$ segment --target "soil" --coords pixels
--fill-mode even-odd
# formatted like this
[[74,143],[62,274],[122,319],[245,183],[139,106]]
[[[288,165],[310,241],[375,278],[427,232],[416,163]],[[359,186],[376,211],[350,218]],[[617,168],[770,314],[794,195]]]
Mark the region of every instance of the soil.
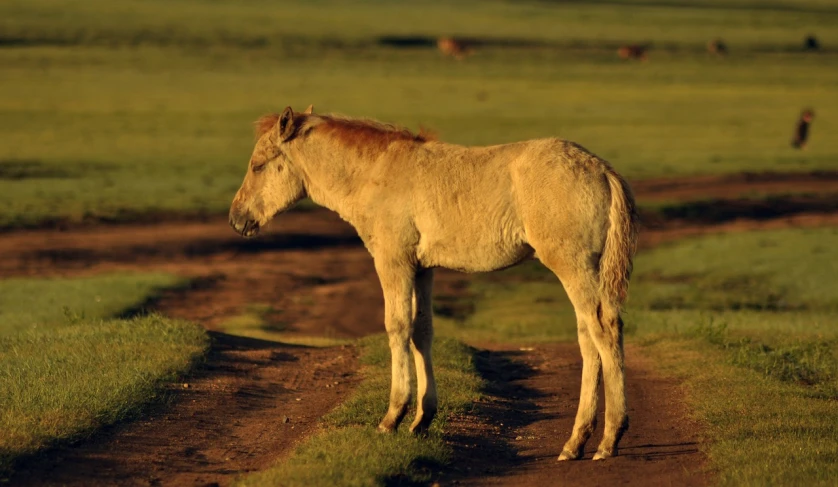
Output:
[[[86,276],[119,271],[168,272],[189,278],[191,285],[157,295],[139,307],[199,322],[211,330],[255,304],[270,304],[270,326],[291,334],[353,338],[382,332],[383,302],[371,259],[350,226],[325,209],[283,214],[256,239],[245,241],[231,231],[223,218],[29,230],[0,233],[0,276]],[[158,405],[142,419],[108,429],[81,443],[60,448],[23,463],[11,485],[224,485],[238,476],[273,464],[316,427],[316,420],[343,400],[356,382],[357,361],[352,347],[318,349],[236,337],[213,331],[213,348],[206,362],[183,384],[172,386],[170,402]],[[697,485],[706,483],[696,427],[687,421],[676,383],[656,376],[653,366],[636,350],[629,347],[627,356],[631,427],[621,445],[621,456],[605,462],[582,461],[559,464],[555,460],[572,427],[581,373],[579,352],[574,344],[541,345],[529,351],[495,345],[480,353],[480,368],[492,385],[488,399],[476,405],[474,414],[453,420],[450,439],[457,453],[454,469],[442,473],[441,482],[482,485],[553,485],[560,479],[573,484],[646,483]],[[838,214],[830,200],[838,191],[838,176],[830,172],[811,175],[754,175],[636,182],[637,197],[649,201],[672,201],[716,194],[729,199],[714,202],[719,219],[669,214],[647,223],[641,234],[641,248],[701,234],[771,228],[838,225]],[[733,196],[780,190],[818,195],[817,204],[788,205],[766,217],[748,210],[748,202]],[[442,270],[436,274],[436,295],[442,298],[462,292],[470,276]],[[588,458],[596,446],[595,437],[589,444]]]
[[655,178],[632,182],[631,185],[637,198],[645,202],[665,202],[726,199],[738,196],[808,194],[838,193],[838,171],[818,171],[807,173],[776,173],[772,172],[666,178]]
[[[475,405],[476,412],[448,420],[448,441],[454,447],[458,461],[439,480],[440,485],[511,486],[567,485],[582,486],[619,485],[665,485],[694,486],[707,485],[709,476],[704,470],[704,457],[699,448],[699,426],[688,420],[677,382],[657,375],[651,362],[636,347],[626,346],[627,397],[630,428],[621,441],[618,456],[602,462],[591,461],[601,435],[601,426],[588,442],[582,461],[557,462],[563,444],[570,436],[574,422],[581,379],[581,356],[576,344],[564,343],[530,347],[488,346],[478,357],[477,365],[490,384],[485,399]],[[601,399],[597,425],[603,425],[603,403]]]

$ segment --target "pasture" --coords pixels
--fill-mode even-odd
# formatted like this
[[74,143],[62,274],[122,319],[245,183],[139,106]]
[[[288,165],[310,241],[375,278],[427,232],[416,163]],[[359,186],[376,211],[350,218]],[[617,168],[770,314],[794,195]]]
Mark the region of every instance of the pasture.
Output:
[[[838,243],[838,141],[830,135],[838,131],[838,3],[828,0],[509,1],[333,2],[107,0],[10,0],[0,4],[0,268],[0,390],[11,392],[0,399],[0,480],[106,486],[117,476],[230,485],[510,485],[566,479],[569,483],[654,482],[687,485],[830,485],[838,464],[838,294],[832,250]],[[253,150],[253,123],[261,114],[311,105],[316,112],[368,117],[431,131],[448,143],[483,145],[554,136],[576,141],[607,160],[635,185],[644,225],[625,317],[631,426],[624,440],[626,450],[601,468],[590,461],[555,463],[573,423],[580,374],[574,311],[556,278],[535,261],[485,276],[438,272],[434,306],[440,414],[426,437],[375,434],[374,427],[387,405],[389,352],[383,330],[381,291],[369,256],[346,225],[316,208],[281,216],[260,240],[238,241],[225,218]],[[807,149],[790,147],[795,119],[806,106],[816,111]],[[436,38],[451,35],[471,43],[473,50],[460,61],[437,51]],[[649,45],[647,61],[621,60],[616,49],[628,44]],[[728,56],[710,54],[705,46],[716,37],[726,41]],[[139,431],[149,440],[129,451],[120,446]],[[807,52],[802,39],[815,34],[823,48]],[[99,432],[111,424],[125,425],[112,438]],[[81,469],[55,463],[70,453]]]

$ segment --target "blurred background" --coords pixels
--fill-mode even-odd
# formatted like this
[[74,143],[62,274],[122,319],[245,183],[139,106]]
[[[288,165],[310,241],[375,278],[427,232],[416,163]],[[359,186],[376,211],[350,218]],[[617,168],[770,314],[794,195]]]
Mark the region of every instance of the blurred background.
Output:
[[[302,2],[199,0],[88,1],[6,0],[0,8],[0,227],[30,226],[46,220],[119,219],[150,212],[218,213],[225,210],[244,172],[252,145],[252,121],[262,114],[314,104],[316,111],[371,117],[417,129],[420,124],[437,132],[441,140],[464,144],[491,144],[553,135],[574,140],[609,160],[630,179],[683,175],[776,171],[807,171],[834,168],[838,146],[833,115],[838,109],[838,5],[828,0],[634,1],[329,1]],[[805,152],[792,150],[790,143],[800,111],[810,106],[817,114]],[[805,42],[812,35],[815,48]]]

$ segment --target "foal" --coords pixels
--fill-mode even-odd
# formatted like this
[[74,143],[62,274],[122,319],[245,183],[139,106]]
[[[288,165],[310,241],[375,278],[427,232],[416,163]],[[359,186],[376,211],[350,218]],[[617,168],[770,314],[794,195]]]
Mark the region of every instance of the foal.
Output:
[[616,454],[618,442],[628,423],[625,405],[622,321],[618,313],[626,297],[636,240],[637,216],[631,190],[606,162],[572,142],[553,138],[484,147],[467,147],[435,141],[396,127],[366,120],[313,114],[311,108],[300,114],[288,107],[279,115],[268,115],[257,122],[258,139],[244,181],[230,208],[230,225],[246,238],[257,234],[259,228],[306,196],[332,210],[354,226],[373,258],[385,299],[385,322],[392,358],[392,379],[389,409],[378,427],[383,431],[395,431],[406,414],[411,395],[409,353],[413,354],[417,375],[418,405],[411,432],[426,432],[438,408],[431,356],[432,326],[431,289],[434,268],[441,267],[468,272],[499,270],[535,256],[560,279],[575,309],[583,365],[580,401],[572,435],[565,445],[559,460],[578,459],[594,428],[599,378],[604,380],[606,410],[604,435],[594,459],[599,460]]

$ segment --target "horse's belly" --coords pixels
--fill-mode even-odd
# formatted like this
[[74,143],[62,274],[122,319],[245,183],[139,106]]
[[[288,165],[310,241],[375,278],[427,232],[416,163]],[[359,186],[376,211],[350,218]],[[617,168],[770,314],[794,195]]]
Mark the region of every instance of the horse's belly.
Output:
[[420,241],[417,258],[423,267],[441,267],[466,272],[486,272],[506,268],[532,257],[534,252],[530,246],[524,243],[500,242],[495,241],[467,242],[456,239],[444,240],[446,241],[424,242]]

